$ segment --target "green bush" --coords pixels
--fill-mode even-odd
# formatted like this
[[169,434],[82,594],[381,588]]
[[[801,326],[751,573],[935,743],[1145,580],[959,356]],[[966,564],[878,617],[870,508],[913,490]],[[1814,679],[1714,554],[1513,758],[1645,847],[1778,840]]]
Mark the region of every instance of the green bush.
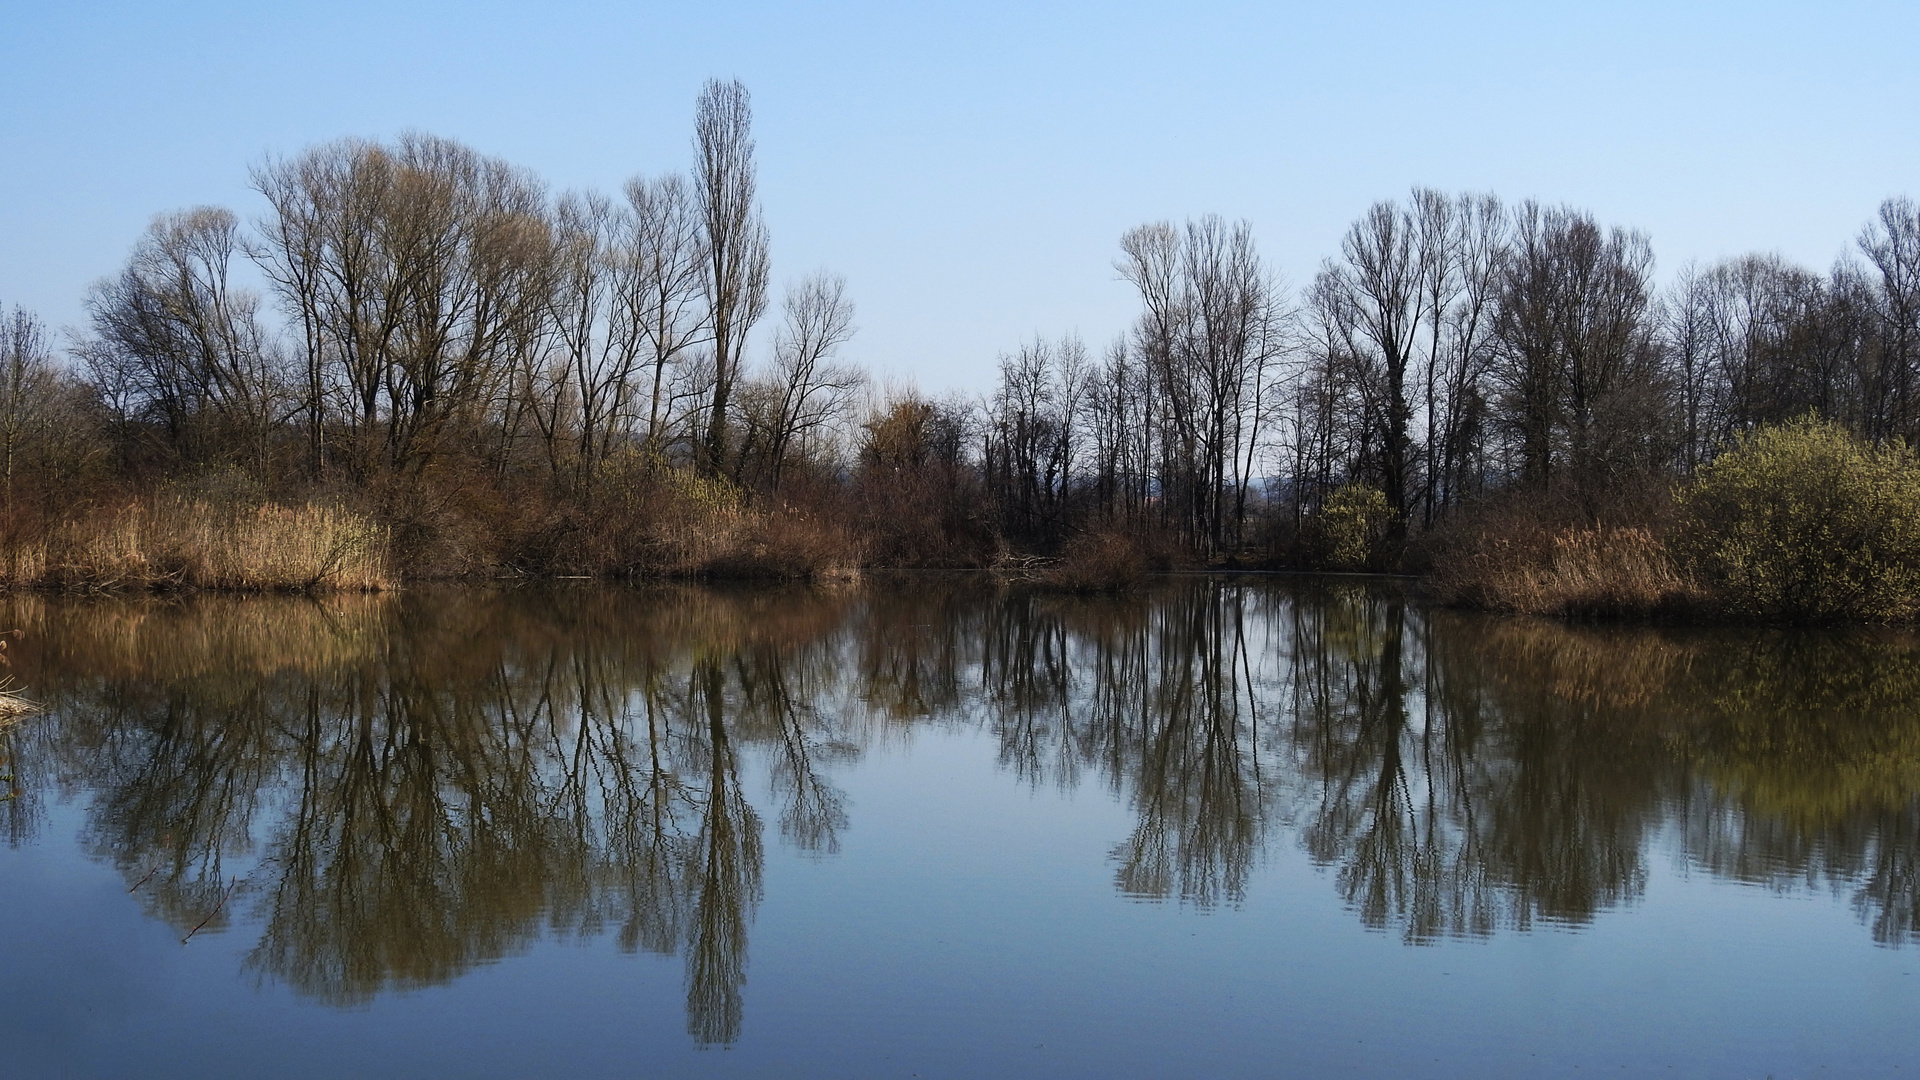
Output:
[[1673,550],[1683,566],[1731,615],[1799,621],[1906,620],[1920,613],[1920,463],[1902,443],[1876,447],[1829,423],[1809,418],[1745,435],[1705,468],[1682,493]]
[[1338,570],[1359,570],[1369,568],[1394,517],[1384,492],[1363,484],[1346,484],[1328,495],[1316,520],[1327,567]]

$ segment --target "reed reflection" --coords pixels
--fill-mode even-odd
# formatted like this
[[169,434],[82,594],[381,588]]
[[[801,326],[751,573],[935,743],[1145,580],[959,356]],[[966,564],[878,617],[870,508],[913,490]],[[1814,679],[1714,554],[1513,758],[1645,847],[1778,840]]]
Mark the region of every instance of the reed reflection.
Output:
[[1876,940],[1895,945],[1920,936],[1920,641],[1901,633],[1599,631],[1424,610],[1391,589],[1189,582],[1128,598],[1076,599],[954,581],[821,592],[588,591],[502,596],[460,591],[352,601],[8,602],[19,673],[50,711],[15,733],[22,796],[6,810],[15,837],[31,832],[43,790],[87,797],[86,843],[183,939],[244,920],[261,926],[247,963],[255,973],[337,1005],[444,981],[549,936],[608,937],[621,948],[682,958],[690,1035],[703,1044],[732,1042],[743,1026],[749,931],[761,897],[767,828],[743,777],[765,775],[779,843],[828,858],[855,822],[834,776],[868,745],[934,727],[985,733],[1009,773],[1033,785],[1102,785],[1132,808],[1132,826],[1111,852],[1115,888],[1125,896],[1205,907],[1243,902],[1262,854],[1296,843],[1321,865],[1362,924],[1418,942],[1585,921],[1642,896],[1652,853],[1667,846],[1710,873],[1779,889],[1828,888],[1852,903]]

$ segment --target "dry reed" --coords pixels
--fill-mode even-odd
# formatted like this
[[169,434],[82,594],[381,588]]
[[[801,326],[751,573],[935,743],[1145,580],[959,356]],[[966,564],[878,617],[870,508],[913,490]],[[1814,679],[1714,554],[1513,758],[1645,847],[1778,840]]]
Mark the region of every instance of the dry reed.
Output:
[[351,512],[317,505],[223,506],[196,499],[163,498],[109,512],[97,513],[59,526],[43,539],[15,543],[0,556],[0,583],[6,586],[93,589],[161,589],[192,588],[231,591],[374,591],[392,586],[386,530]]
[[1495,610],[1538,615],[1607,617],[1642,616],[1677,611],[1697,602],[1697,589],[1676,567],[1664,544],[1651,530],[1641,527],[1569,528],[1546,534],[1492,539],[1450,563],[1437,568],[1430,584],[1444,601]]
[[852,532],[826,514],[790,507],[750,507],[745,492],[724,480],[674,474],[662,480],[638,522],[641,549],[629,564],[630,572],[642,577],[804,580],[857,578],[862,562],[862,546]]
[[800,580],[843,580],[858,577],[861,563],[860,546],[849,530],[818,515],[787,509],[750,514],[735,525],[727,545],[711,551],[697,567],[697,575],[713,578]]

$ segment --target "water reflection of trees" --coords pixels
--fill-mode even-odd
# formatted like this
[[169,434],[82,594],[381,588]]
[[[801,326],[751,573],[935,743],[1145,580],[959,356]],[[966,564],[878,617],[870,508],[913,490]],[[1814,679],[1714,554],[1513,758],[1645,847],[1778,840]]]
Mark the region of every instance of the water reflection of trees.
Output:
[[432,592],[365,601],[197,601],[192,604],[11,602],[10,621],[29,630],[15,660],[52,712],[19,733],[23,771],[91,800],[85,838],[182,937],[249,912],[263,925],[251,969],[333,1003],[444,981],[547,935],[608,936],[625,948],[684,960],[690,1032],[702,1042],[728,1042],[740,1032],[748,930],[761,894],[764,823],[741,779],[751,759],[774,785],[770,815],[788,845],[823,856],[836,852],[849,813],[831,772],[867,744],[933,724],[988,732],[1006,769],[1034,785],[1105,785],[1132,807],[1133,825],[1110,856],[1121,893],[1203,906],[1239,902],[1263,850],[1300,842],[1364,923],[1418,941],[1585,920],[1641,895],[1656,837],[1715,874],[1778,888],[1829,887],[1850,898],[1880,942],[1911,941],[1920,927],[1920,643],[1901,633],[1606,632],[1427,611],[1389,589],[1180,583],[1129,599],[1072,599],[935,582],[825,593],[589,592],[500,597]]
[[[155,914],[188,934],[248,904],[265,925],[249,966],[332,1003],[357,1003],[387,989],[435,984],[549,933],[593,935],[611,930],[622,947],[685,955],[690,1031],[703,1042],[727,1042],[739,1033],[748,925],[760,895],[762,824],[742,788],[742,747],[760,746],[771,755],[782,830],[800,847],[830,850],[844,818],[840,795],[818,767],[852,752],[816,690],[833,667],[830,647],[845,604],[684,594],[636,604],[583,597],[503,604],[468,596],[422,596],[335,612],[297,601],[267,602],[282,633],[267,652],[206,664],[204,621],[232,614],[218,606],[89,605],[40,611],[35,674],[54,707],[40,758],[68,787],[93,791],[87,842],[118,866]],[[310,649],[285,640],[288,625],[313,635]]]
[[1702,635],[1675,680],[1676,694],[1696,702],[1702,720],[1684,730],[1682,747],[1697,781],[1682,819],[1689,856],[1716,874],[1780,888],[1820,884],[1847,895],[1880,942],[1889,944],[1920,939],[1920,719],[1920,644],[1908,633],[1887,631],[1796,633],[1778,631],[1762,635]]
[[1809,882],[1847,891],[1881,942],[1914,938],[1920,881],[1920,640],[1888,632],[1609,631],[1428,611],[1388,588],[1236,587],[1213,581],[1128,600],[1081,600],[1025,594],[957,599],[875,600],[860,638],[865,691],[894,714],[977,715],[998,741],[1003,765],[1033,782],[1070,785],[1096,778],[1129,800],[1137,823],[1113,854],[1119,890],[1203,905],[1239,900],[1253,862],[1274,836],[1298,837],[1363,922],[1419,942],[1550,922],[1577,925],[1642,895],[1656,838],[1672,837],[1685,857],[1714,873],[1783,888]]
[[[1174,896],[1203,905],[1240,899],[1256,854],[1263,803],[1271,794],[1258,746],[1271,705],[1263,705],[1249,658],[1249,608],[1261,598],[1241,589],[1206,586],[1170,590],[1150,602],[1069,600],[1023,593],[983,600],[967,620],[974,648],[951,652],[952,663],[977,669],[982,721],[999,742],[1001,763],[1030,782],[1070,786],[1093,776],[1130,801],[1137,824],[1113,852],[1117,888],[1140,898]],[[878,655],[868,657],[870,671],[896,666],[884,646],[892,637],[875,633]],[[936,676],[923,680],[939,686],[956,680]]]

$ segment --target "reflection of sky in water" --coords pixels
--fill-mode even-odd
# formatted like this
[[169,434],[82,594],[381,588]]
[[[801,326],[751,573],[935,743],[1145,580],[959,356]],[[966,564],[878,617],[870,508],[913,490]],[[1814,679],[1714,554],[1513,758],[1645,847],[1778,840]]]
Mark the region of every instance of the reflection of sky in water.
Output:
[[[840,598],[819,622],[760,612],[750,626],[811,626],[776,649],[788,687],[825,688],[796,709],[844,819],[831,854],[783,838],[793,751],[742,704],[740,655],[601,609],[569,630],[535,607],[484,616],[517,679],[569,667],[545,662],[620,651],[649,629],[660,669],[683,676],[722,655],[739,788],[761,827],[760,901],[742,906],[745,952],[736,1039],[704,1052],[690,1036],[686,933],[672,955],[617,949],[619,925],[584,926],[540,913],[440,981],[328,1008],[252,960],[268,928],[261,865],[298,804],[299,767],[284,763],[222,871],[247,877],[224,916],[181,946],[194,917],[151,918],[130,888],[153,862],[89,856],[105,839],[87,758],[118,751],[121,781],[158,757],[139,739],[63,755],[45,742],[72,714],[42,720],[34,836],[0,855],[0,1013],[8,1060],[35,1074],[69,1066],[76,1075],[777,1075],[786,1066],[806,1075],[1532,1075],[1588,1068],[1685,1075],[1885,1074],[1913,1060],[1916,951],[1874,945],[1874,914],[1853,904],[1876,861],[1915,854],[1873,848],[1912,804],[1877,810],[1905,775],[1889,720],[1867,738],[1826,723],[1823,752],[1803,725],[1792,737],[1816,767],[1804,792],[1782,779],[1765,730],[1685,718],[1626,684],[1632,678],[1753,705],[1708,672],[1716,635],[1565,635],[1503,641],[1481,620],[1414,614],[1399,625],[1404,714],[1400,771],[1382,803],[1377,679],[1394,608],[1369,600],[1287,602],[1262,589],[1243,611],[1256,700],[1292,702],[1302,632],[1343,658],[1319,685],[1347,687],[1314,726],[1293,703],[1239,733],[1238,781],[1189,741],[1101,737],[1088,720],[1103,689],[1088,673],[1142,642],[1159,649],[1208,610],[1183,591],[1154,598],[1155,614],[1049,599],[1015,617],[989,596],[952,602],[962,662],[919,669],[937,720],[886,719],[873,691],[914,641],[896,627],[924,596],[891,613]],[[1416,915],[1389,903],[1372,930],[1346,887],[1378,806],[1412,808],[1397,868],[1479,886],[1498,911],[1488,936],[1410,933]],[[1239,835],[1204,823],[1224,785],[1260,794],[1242,883],[1183,903],[1177,871],[1162,901],[1122,892],[1127,853],[1157,812],[1169,837]],[[1593,851],[1554,847],[1609,836],[1616,889],[1571,921],[1515,899],[1591,895],[1559,886],[1591,867]],[[1024,671],[1047,667],[1046,638],[1058,632],[1072,729],[1045,686],[991,672],[997,617],[1013,626]],[[1156,661],[1119,716],[1178,717],[1188,668]],[[145,703],[146,731],[156,730],[155,699],[78,677],[47,698]],[[551,760],[539,770],[547,830],[566,823]],[[1553,830],[1513,833],[1538,806],[1579,812]],[[458,755],[441,755],[440,797],[461,806]],[[1741,640],[1745,686],[1768,685],[1750,638]],[[1514,720],[1518,702],[1547,700],[1537,724]],[[487,664],[445,673],[486,687]],[[1771,807],[1765,821],[1741,811],[1741,797]],[[511,897],[472,917],[521,911]],[[1512,932],[1515,915],[1532,911],[1532,931]],[[1462,777],[1476,825],[1463,826]]]

